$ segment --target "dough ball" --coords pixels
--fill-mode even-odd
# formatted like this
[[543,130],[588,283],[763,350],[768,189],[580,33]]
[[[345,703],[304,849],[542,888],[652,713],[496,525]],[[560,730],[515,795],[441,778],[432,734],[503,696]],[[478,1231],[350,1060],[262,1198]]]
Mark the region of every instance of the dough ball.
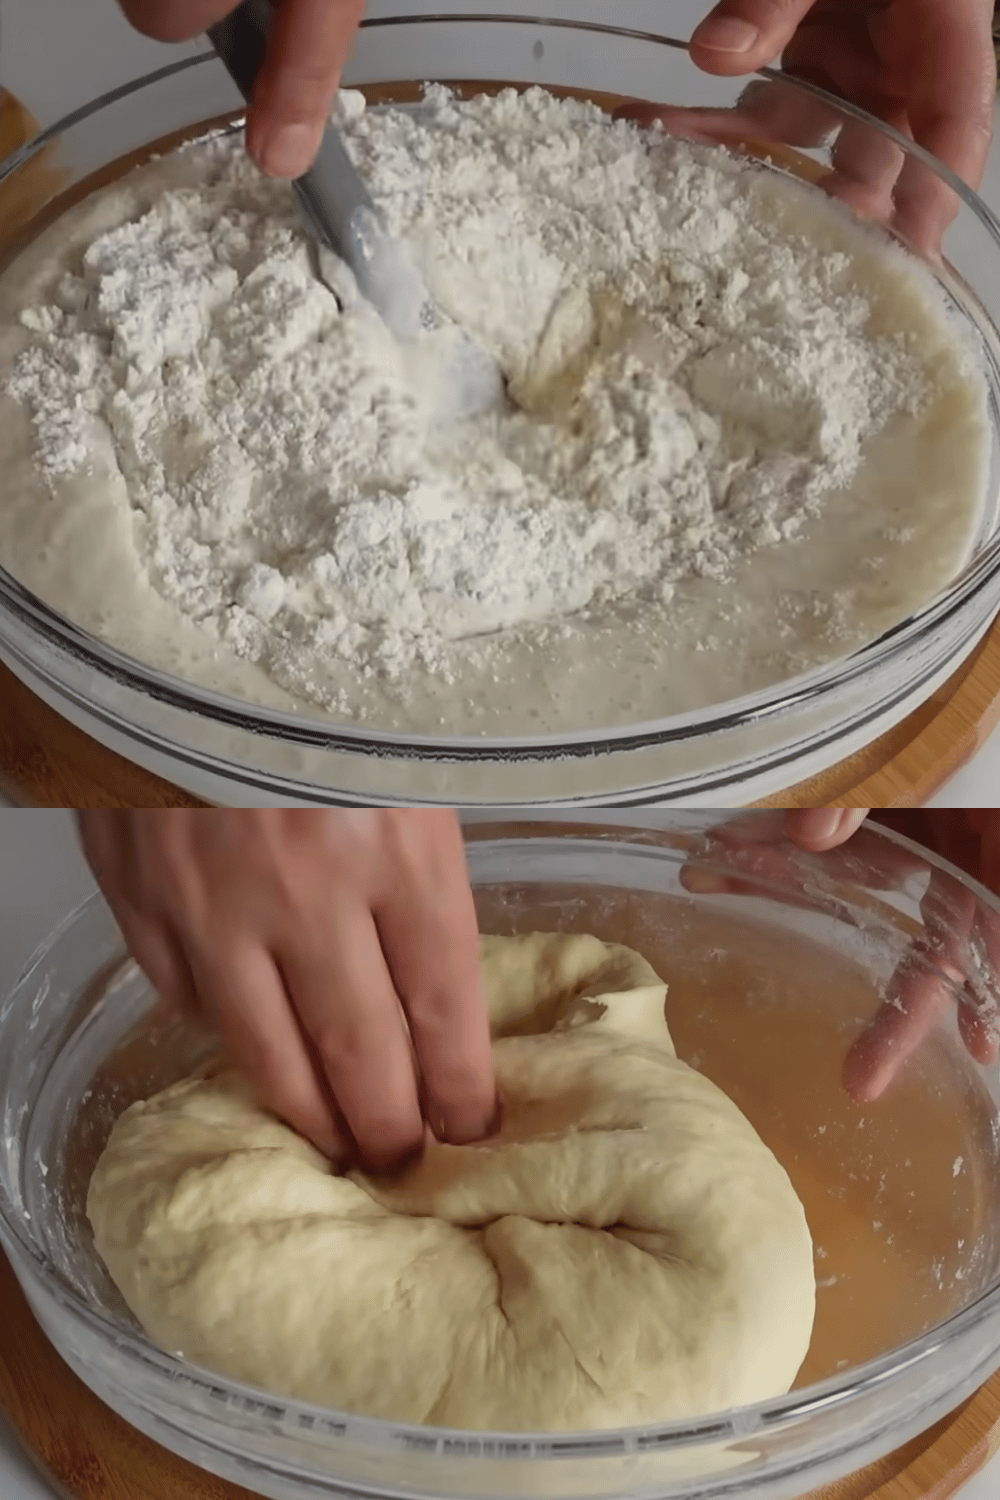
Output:
[[791,1386],[810,1342],[815,1294],[812,1248],[805,1215],[785,1172],[731,1100],[675,1056],[664,1015],[666,988],[639,954],[584,936],[542,935],[481,940],[504,1125],[496,1139],[471,1147],[430,1143],[421,1159],[396,1176],[337,1175],[312,1147],[258,1107],[244,1082],[231,1072],[182,1082],[121,1116],[93,1175],[87,1204],[97,1248],[131,1309],[154,1341],[199,1364],[282,1395],[370,1416],[460,1428],[541,1431],[595,1429],[692,1417],[781,1394]]

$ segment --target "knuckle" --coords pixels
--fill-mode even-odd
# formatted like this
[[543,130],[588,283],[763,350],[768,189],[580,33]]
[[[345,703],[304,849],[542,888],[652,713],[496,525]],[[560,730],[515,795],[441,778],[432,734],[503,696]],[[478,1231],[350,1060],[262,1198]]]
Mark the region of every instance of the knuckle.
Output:
[[454,968],[441,966],[434,972],[431,955],[424,955],[424,962],[406,974],[405,1008],[412,1025],[419,1036],[421,1048],[440,1057],[456,1056],[456,1040],[469,1034],[470,1023],[475,1020],[474,1009],[481,1006],[478,969],[472,968],[464,979]]
[[325,1018],[312,1030],[312,1041],[332,1094],[349,1127],[362,1158],[370,1162],[389,1164],[416,1150],[423,1140],[423,1127],[410,1060],[404,1052],[397,1055],[395,1048],[383,1047],[380,1064],[375,1061],[380,1055],[373,1050],[372,1036],[345,1016]]
[[287,1058],[283,1050],[266,1032],[255,1029],[247,1033],[242,1049],[244,1066],[259,1089],[273,1102],[286,1099],[289,1092],[287,1085],[288,1073]]
[[183,915],[197,898],[197,887],[192,877],[191,842],[191,813],[183,811],[146,811],[130,814],[130,857],[126,862],[125,896],[133,907],[147,916]]
[[395,856],[415,864],[421,860],[425,852],[428,827],[425,820],[428,814],[419,810],[397,810],[380,814],[380,834],[382,840]]
[[300,56],[282,71],[281,86],[292,96],[298,96],[302,90],[326,93],[334,85],[340,70],[333,61],[321,52]]
[[334,1084],[337,1079],[357,1072],[363,1065],[370,1052],[370,1047],[358,1028],[350,1024],[347,1018],[334,1013],[323,1017],[311,1028],[312,1042],[328,1076]]
[[297,1129],[314,1137],[317,1120],[326,1118],[317,1086],[301,1076],[298,1070],[290,1066],[287,1053],[263,1034],[256,1034],[243,1040],[238,1056],[248,1078],[261,1099],[274,1113]]
[[404,810],[383,815],[381,827],[384,884],[393,892],[402,878],[424,908],[435,910],[451,905],[465,888],[461,836],[449,814],[430,810]]

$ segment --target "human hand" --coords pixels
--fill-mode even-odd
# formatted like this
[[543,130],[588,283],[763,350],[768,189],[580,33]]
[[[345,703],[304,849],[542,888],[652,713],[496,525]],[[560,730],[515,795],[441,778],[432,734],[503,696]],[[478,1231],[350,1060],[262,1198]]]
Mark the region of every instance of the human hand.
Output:
[[[1000,919],[975,900],[974,896],[946,873],[934,870],[921,904],[926,934],[915,950],[900,966],[873,1021],[851,1047],[844,1065],[845,1086],[858,1099],[873,1099],[883,1092],[908,1057],[919,1047],[953,1001],[955,987],[964,995],[959,1004],[959,1027],[970,1053],[985,1065],[997,1060],[996,1026],[987,1022],[972,986],[961,951],[967,946],[977,947],[994,973],[1000,973]],[[943,857],[1000,895],[1000,810],[960,809],[878,814],[876,819]],[[816,851],[836,849],[854,837],[870,810],[830,809],[787,813],[788,836],[803,848]],[[920,961],[923,955],[932,957],[933,969]]]
[[439,1139],[463,1144],[488,1134],[496,1111],[488,1022],[479,973],[477,924],[458,819],[451,811],[177,811],[79,812],[83,850],[134,957],[169,1006],[200,1015],[213,1026],[266,1105],[331,1157],[342,1157],[352,1141],[366,1166],[385,1169],[422,1145],[425,1119]]
[[[842,1073],[845,1090],[860,1103],[878,1098],[958,999],[958,1028],[970,1053],[984,1066],[997,1061],[1000,1009],[1000,918],[957,878],[930,865],[920,854],[877,835],[868,809],[820,809],[777,814],[754,812],[728,818],[710,832],[707,861],[692,861],[681,874],[684,887],[699,894],[767,896],[772,892],[807,909],[818,904],[803,883],[801,858],[789,844],[823,856],[823,873],[828,881],[859,884],[872,891],[911,890],[914,879],[926,887],[919,902],[923,927],[885,987],[883,1000],[871,1022],[848,1049]],[[876,813],[874,817],[936,852],[1000,893],[1000,812],[965,810],[953,813]]]
[[[274,23],[247,117],[246,135],[248,151],[263,171],[277,177],[296,178],[312,165],[337,90],[343,67],[365,10],[365,0],[282,0],[274,5]],[[140,31],[161,41],[180,41],[195,38],[235,9],[237,0],[119,0],[127,19]]]
[[[994,0],[721,0],[692,35],[691,55],[696,64],[712,74],[742,75],[781,59],[783,69],[854,103],[912,138],[975,188],[982,181],[992,134],[996,86],[996,65],[991,33]],[[935,248],[959,207],[955,194],[918,161],[908,158],[860,123],[843,123],[834,148],[830,189],[863,211],[892,197],[895,227],[924,248]],[[830,130],[829,112],[817,101],[759,88],[757,112],[769,115],[787,145],[817,145]]]

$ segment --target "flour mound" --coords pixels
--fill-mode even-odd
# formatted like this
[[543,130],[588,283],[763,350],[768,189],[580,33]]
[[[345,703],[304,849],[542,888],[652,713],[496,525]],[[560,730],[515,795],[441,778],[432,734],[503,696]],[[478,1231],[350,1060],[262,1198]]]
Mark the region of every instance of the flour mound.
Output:
[[664,1017],[665,987],[640,955],[587,936],[542,935],[483,939],[482,960],[504,1123],[497,1137],[474,1147],[428,1144],[420,1160],[389,1179],[336,1175],[312,1147],[260,1110],[234,1075],[183,1082],[122,1115],[94,1172],[87,1201],[97,1248],[126,1300],[152,1338],[193,1361],[285,1396],[386,1419],[490,1430],[587,1430],[695,1417],[779,1395],[790,1388],[810,1342],[815,1302],[812,1244],[803,1209],[784,1170],[734,1104],[708,1080],[676,1058]]
[[313,278],[287,186],[259,178],[233,136],[191,146],[202,168],[198,186],[167,189],[148,212],[97,237],[48,305],[23,312],[34,341],[17,361],[9,389],[32,412],[41,466],[52,479],[86,469],[99,430],[108,431],[134,514],[137,553],[155,588],[195,620],[305,696],[323,691],[294,675],[295,653],[337,656],[384,680],[402,679],[416,664],[448,677],[453,642],[668,598],[679,579],[720,579],[755,550],[796,536],[832,489],[849,484],[862,460],[862,444],[900,413],[917,413],[931,395],[919,353],[903,338],[872,331],[873,291],[852,275],[852,258],[810,236],[830,206],[714,149],[685,144],[537,89],[463,102],[436,85],[417,109],[344,109],[346,140],[390,227],[414,255],[440,308],[498,357],[520,409],[441,427],[426,392],[429,350],[400,347],[343,276],[341,303]]

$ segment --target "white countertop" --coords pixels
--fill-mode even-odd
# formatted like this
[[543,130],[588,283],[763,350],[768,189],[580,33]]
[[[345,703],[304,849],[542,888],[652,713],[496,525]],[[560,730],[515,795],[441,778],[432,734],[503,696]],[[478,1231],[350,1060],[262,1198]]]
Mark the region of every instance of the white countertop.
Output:
[[[94,887],[79,852],[70,814],[59,811],[6,811],[0,811],[0,996],[4,993],[39,941],[66,912],[74,908]],[[0,1497],[4,1500],[61,1500],[39,1475],[11,1429],[0,1414]],[[957,1500],[996,1500],[1000,1489],[1000,1455],[987,1470],[963,1488]]]

